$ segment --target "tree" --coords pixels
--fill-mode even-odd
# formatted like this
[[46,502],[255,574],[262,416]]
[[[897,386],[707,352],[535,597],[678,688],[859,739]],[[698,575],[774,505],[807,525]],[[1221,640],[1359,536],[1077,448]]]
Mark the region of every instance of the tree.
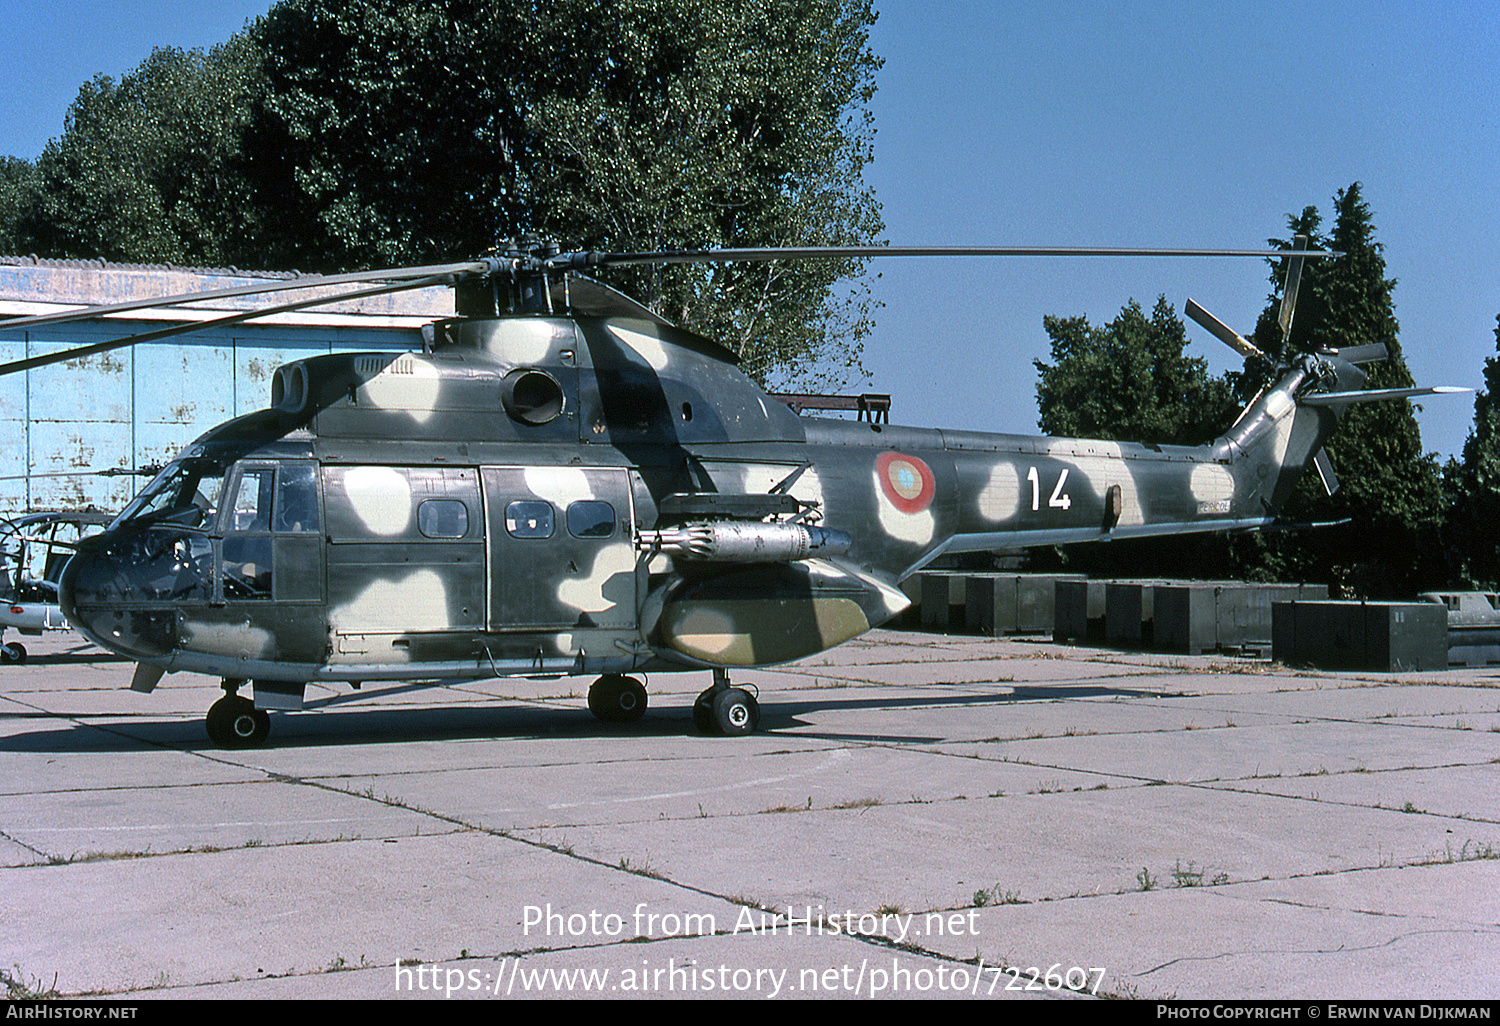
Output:
[[1085,317],[1045,317],[1044,327],[1051,339],[1053,365],[1034,361],[1040,377],[1037,388],[1040,428],[1048,435],[1130,440],[1161,444],[1195,445],[1209,441],[1229,424],[1233,411],[1228,383],[1209,377],[1204,359],[1184,356],[1185,327],[1163,295],[1148,319],[1134,299],[1104,328],[1091,327]]
[[260,60],[247,38],[238,37],[210,52],[157,49],[137,68],[116,82],[103,74],[84,84],[69,111],[62,137],[48,143],[35,165],[32,190],[15,220],[19,246],[52,256],[216,266],[229,261],[235,229],[250,219],[246,191],[234,170],[239,140]]
[[[1409,400],[1351,404],[1327,448],[1340,480],[1340,490],[1329,498],[1313,474],[1304,479],[1284,515],[1292,521],[1349,520],[1347,525],[1265,541],[1259,555],[1278,576],[1321,580],[1368,597],[1404,597],[1441,582],[1443,573],[1437,534],[1443,496],[1435,456],[1422,453],[1419,429]],[[1366,366],[1369,388],[1407,388],[1413,381],[1402,354],[1393,297],[1396,280],[1387,278],[1382,244],[1376,241],[1372,215],[1358,181],[1335,195],[1335,225],[1330,235],[1320,235],[1321,217],[1313,206],[1288,220],[1292,233],[1309,235],[1312,247],[1342,252],[1337,259],[1306,262],[1287,349],[1290,357],[1325,347],[1338,348],[1378,342],[1386,345],[1388,359]],[[1277,320],[1283,283],[1273,271],[1273,292],[1257,326],[1254,341],[1265,352],[1278,353],[1282,344]],[[1289,241],[1271,240],[1272,244],[1289,249]]]
[[[278,264],[328,270],[477,254],[510,237],[545,233],[569,248],[627,250],[870,242],[882,229],[877,204],[859,179],[871,152],[870,99],[879,62],[867,45],[874,14],[865,0],[285,0],[253,27],[265,55],[266,88],[246,135],[247,172],[266,226],[260,241]],[[812,364],[838,378],[858,372],[858,342],[869,328],[867,292],[830,304],[832,284],[860,267],[851,261],[727,267],[661,267],[622,273],[617,282],[662,315],[738,347],[746,370],[758,378],[809,379]]]
[[1485,386],[1476,396],[1474,426],[1464,445],[1461,461],[1451,461],[1444,474],[1449,503],[1447,542],[1452,579],[1465,586],[1493,589],[1500,585],[1500,317],[1496,317],[1497,356],[1488,358],[1484,368]]
[[35,169],[29,161],[10,156],[0,157],[0,253],[13,254],[21,253],[26,248],[18,231],[18,223],[24,209],[31,203],[35,185]]
[[[61,137],[44,151],[15,222],[17,240],[48,256],[336,271],[471,258],[517,236],[549,236],[567,248],[626,250],[872,243],[883,230],[878,205],[861,178],[874,138],[869,107],[879,61],[869,49],[870,0],[282,0],[244,32],[208,53],[159,50],[118,83],[102,76],[83,86]],[[738,348],[745,370],[763,381],[824,388],[864,374],[858,359],[872,304],[865,284],[836,285],[863,270],[859,260],[621,270],[614,282],[672,320]],[[0,176],[0,234],[12,187]]]

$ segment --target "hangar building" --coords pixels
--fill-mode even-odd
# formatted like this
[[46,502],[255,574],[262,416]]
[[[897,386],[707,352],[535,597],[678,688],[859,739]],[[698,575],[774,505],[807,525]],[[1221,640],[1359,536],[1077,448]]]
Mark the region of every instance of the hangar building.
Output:
[[[85,508],[118,511],[146,482],[140,475],[101,476],[99,470],[137,471],[163,465],[200,434],[224,421],[269,405],[271,380],[278,366],[310,356],[352,351],[405,351],[421,348],[420,326],[453,314],[453,292],[444,286],[341,302],[186,334],[0,377],[0,519],[25,512]],[[206,321],[238,311],[265,308],[287,300],[285,293],[197,302],[188,307],[148,310],[73,323],[5,331],[2,318],[228,288],[297,274],[128,265],[0,256],[0,364],[179,324]]]

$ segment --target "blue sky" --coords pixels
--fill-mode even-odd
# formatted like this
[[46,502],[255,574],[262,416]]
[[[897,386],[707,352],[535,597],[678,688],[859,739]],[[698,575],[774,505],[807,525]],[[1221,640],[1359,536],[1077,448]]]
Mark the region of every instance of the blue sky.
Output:
[[[876,97],[876,161],[866,173],[884,207],[888,240],[900,244],[1252,247],[1284,232],[1287,216],[1313,204],[1329,216],[1335,191],[1360,180],[1387,258],[1407,360],[1420,383],[1480,386],[1500,306],[1500,88],[1500,7],[1476,3],[1058,3],[879,1],[872,46],[885,60]],[[1110,320],[1132,297],[1148,308],[1164,293],[1179,311],[1189,295],[1242,331],[1251,328],[1269,290],[1266,266],[1256,261],[1014,259],[880,262],[876,296],[884,305],[865,353],[873,390],[893,393],[896,422],[1034,433],[1036,420],[1034,359],[1049,356],[1042,316],[1086,314],[1095,324]],[[98,73],[119,77],[157,46],[210,47],[271,6],[269,0],[198,0],[135,5],[84,0],[0,1],[0,153],[32,158],[58,133],[78,85]],[[1458,452],[1473,420],[1471,397],[1428,399],[1419,415],[1425,447],[1445,455]],[[1192,346],[1217,371],[1230,366],[1233,354],[1190,323]]]

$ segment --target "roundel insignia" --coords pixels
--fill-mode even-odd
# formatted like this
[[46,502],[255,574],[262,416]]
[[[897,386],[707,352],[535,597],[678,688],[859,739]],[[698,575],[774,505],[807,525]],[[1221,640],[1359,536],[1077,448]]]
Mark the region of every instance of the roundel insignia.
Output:
[[886,452],[877,457],[876,464],[877,476],[886,498],[901,512],[911,514],[920,513],[930,505],[935,492],[935,478],[929,467],[920,458],[893,452]]

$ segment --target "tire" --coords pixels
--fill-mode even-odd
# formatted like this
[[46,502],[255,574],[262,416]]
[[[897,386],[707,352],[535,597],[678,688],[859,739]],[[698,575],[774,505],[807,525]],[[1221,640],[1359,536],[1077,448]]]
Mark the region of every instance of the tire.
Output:
[[714,695],[712,702],[712,714],[713,724],[722,735],[729,736],[744,736],[754,733],[759,724],[760,714],[758,702],[752,695],[740,688],[729,688]]
[[714,694],[713,689],[707,689],[695,699],[692,711],[694,725],[697,731],[702,734],[711,734],[716,733],[713,716],[712,705]]
[[260,747],[268,738],[270,726],[269,714],[263,710],[256,709],[250,700],[237,696],[226,696],[213,704],[207,714],[205,724],[210,739],[220,746],[232,749],[242,749]]
[[27,650],[23,645],[17,642],[0,645],[0,662],[17,665],[25,664],[27,658]]
[[648,703],[646,689],[633,678],[616,674],[610,674],[599,677],[590,688],[588,698],[589,709],[601,722],[624,723],[639,720],[646,710]]

